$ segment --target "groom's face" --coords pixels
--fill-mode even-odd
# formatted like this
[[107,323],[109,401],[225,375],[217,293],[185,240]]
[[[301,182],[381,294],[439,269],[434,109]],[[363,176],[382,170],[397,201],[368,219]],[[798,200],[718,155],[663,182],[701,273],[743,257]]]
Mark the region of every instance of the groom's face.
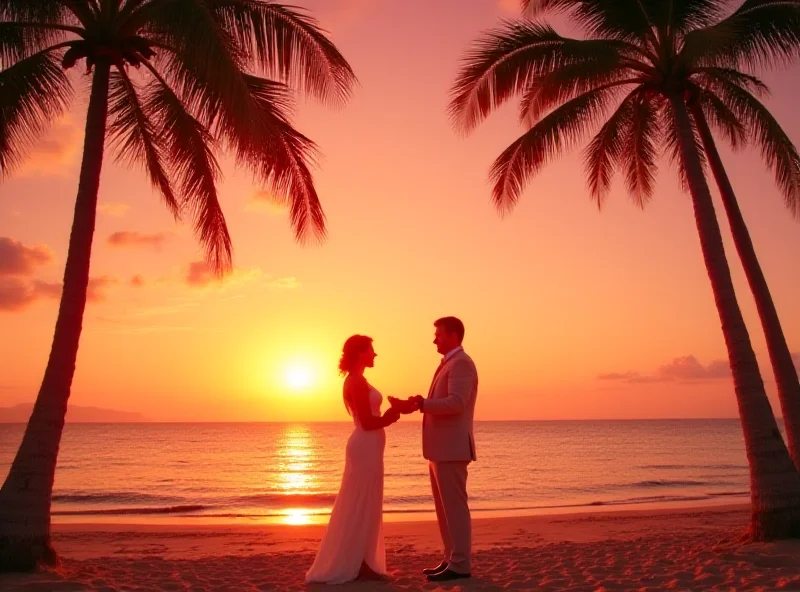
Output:
[[459,345],[457,337],[455,333],[448,332],[444,327],[438,326],[435,329],[435,337],[433,342],[437,347],[437,352],[444,355]]

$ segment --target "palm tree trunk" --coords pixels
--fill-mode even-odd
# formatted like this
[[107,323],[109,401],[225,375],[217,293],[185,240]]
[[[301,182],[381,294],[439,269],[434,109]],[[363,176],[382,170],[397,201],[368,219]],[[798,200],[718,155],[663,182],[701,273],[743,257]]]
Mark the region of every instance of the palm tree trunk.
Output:
[[737,301],[713,204],[702,166],[690,117],[682,96],[670,99],[678,128],[680,148],[695,212],[695,218],[704,259],[721,322],[731,368],[750,472],[751,500],[751,536],[755,541],[800,536],[800,475],[794,466],[781,436],[766,393],[746,326]]
[[64,285],[50,355],[41,386],[21,444],[0,492],[0,571],[29,571],[41,564],[53,564],[57,559],[50,540],[50,508],[57,458],[76,362],[88,287],[91,251],[104,147],[108,102],[110,63],[99,60],[95,67],[85,129],[84,150],[74,216],[64,276]]
[[800,470],[800,382],[780,322],[776,309],[731,184],[724,168],[710,129],[701,108],[695,103],[691,109],[713,174],[717,183],[732,233],[733,239],[753,295],[765,335],[769,354],[774,373],[785,426],[789,454],[795,466]]

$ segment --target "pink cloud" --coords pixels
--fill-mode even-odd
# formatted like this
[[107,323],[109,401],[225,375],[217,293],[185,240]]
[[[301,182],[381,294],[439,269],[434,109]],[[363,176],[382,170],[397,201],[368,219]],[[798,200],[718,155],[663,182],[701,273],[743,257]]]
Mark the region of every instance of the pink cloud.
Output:
[[691,382],[695,381],[725,379],[731,377],[730,367],[726,360],[714,360],[706,365],[699,362],[695,356],[689,355],[674,359],[670,362],[661,366],[654,373],[646,374],[631,371],[606,373],[598,375],[598,380],[616,381],[632,383],[663,382],[677,381],[682,382]]
[[498,5],[502,12],[509,15],[517,16],[521,16],[522,12],[522,7],[521,0],[498,0]]
[[288,211],[288,206],[277,199],[272,192],[262,190],[252,194],[245,207],[245,211],[260,211],[276,215],[282,215]]
[[7,237],[0,237],[0,275],[29,275],[34,272],[37,267],[49,263],[53,260],[53,254],[47,246],[43,245],[38,245],[29,247],[20,242]]
[[198,288],[216,287],[223,288],[255,281],[265,282],[269,288],[286,289],[293,289],[299,287],[299,283],[295,277],[283,277],[277,278],[273,276],[264,274],[261,269],[255,268],[248,269],[236,268],[229,274],[221,278],[215,276],[204,261],[199,260],[190,263],[184,277],[184,282],[191,287]]
[[[0,311],[11,312],[16,312],[24,310],[34,303],[40,300],[57,300],[61,297],[62,289],[62,284],[28,279],[22,277],[6,276],[0,276]],[[110,286],[117,283],[117,279],[110,276],[99,276],[101,277],[90,278],[87,290],[87,301],[92,302],[98,302],[106,299],[106,289]]]
[[145,246],[160,249],[166,241],[170,238],[169,234],[164,232],[148,234],[135,231],[119,231],[111,234],[107,240],[108,244],[115,246]]
[[127,204],[117,203],[103,203],[98,206],[98,211],[102,214],[112,217],[121,217],[125,215],[130,208]]

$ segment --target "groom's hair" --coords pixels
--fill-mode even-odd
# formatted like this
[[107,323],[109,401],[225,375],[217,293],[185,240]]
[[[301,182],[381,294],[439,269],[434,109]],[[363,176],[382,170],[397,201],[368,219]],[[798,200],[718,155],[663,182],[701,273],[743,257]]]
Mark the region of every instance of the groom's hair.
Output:
[[444,317],[439,319],[434,322],[434,326],[443,328],[447,332],[456,334],[460,342],[464,340],[465,328],[463,322],[459,319],[450,315],[449,317]]

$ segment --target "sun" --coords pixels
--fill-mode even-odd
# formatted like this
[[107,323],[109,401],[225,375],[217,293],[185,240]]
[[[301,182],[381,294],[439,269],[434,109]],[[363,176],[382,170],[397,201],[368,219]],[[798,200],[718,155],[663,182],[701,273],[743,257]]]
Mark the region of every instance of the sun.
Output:
[[308,366],[300,365],[292,365],[286,369],[284,378],[287,386],[293,390],[302,390],[310,387],[313,383],[313,374],[311,370]]

